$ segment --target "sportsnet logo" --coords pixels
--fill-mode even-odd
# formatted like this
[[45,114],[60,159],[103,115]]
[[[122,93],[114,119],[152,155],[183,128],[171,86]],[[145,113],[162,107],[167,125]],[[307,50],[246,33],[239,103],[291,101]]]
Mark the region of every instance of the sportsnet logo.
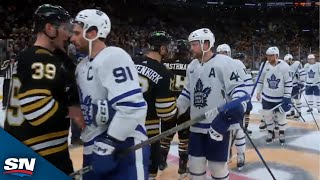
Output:
[[31,176],[33,173],[34,168],[35,164],[36,158],[30,158],[30,160],[27,158],[8,158],[7,160],[6,158],[4,169],[5,170],[3,174],[10,174],[22,177],[27,176]]

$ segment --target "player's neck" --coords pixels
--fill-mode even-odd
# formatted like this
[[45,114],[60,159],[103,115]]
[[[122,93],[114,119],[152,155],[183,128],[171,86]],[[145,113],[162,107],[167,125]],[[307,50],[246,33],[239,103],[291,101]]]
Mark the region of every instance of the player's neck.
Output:
[[274,60],[276,61],[269,61],[269,62],[272,66],[276,66],[278,63],[278,59]]
[[34,45],[35,46],[39,46],[47,49],[53,52],[55,49],[54,47],[48,38],[42,37],[38,37],[35,42]]
[[[211,51],[209,51],[205,53],[203,57],[202,62],[204,63],[210,60],[212,57],[214,53]],[[201,60],[202,59],[198,60],[201,61]]]
[[92,48],[91,57],[89,58],[93,58],[98,54],[105,48],[106,48],[106,47],[105,43],[101,42],[97,42],[92,44]]
[[157,52],[155,52],[151,51],[146,54],[147,57],[158,61],[159,62],[161,62],[162,58],[160,54]]

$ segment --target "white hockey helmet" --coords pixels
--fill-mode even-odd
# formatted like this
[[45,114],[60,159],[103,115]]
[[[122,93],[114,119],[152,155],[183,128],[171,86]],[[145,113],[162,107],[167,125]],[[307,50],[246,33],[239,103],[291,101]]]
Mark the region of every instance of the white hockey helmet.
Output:
[[275,47],[269,47],[266,52],[267,55],[278,55],[279,57],[279,49],[278,48],[274,46]]
[[217,52],[218,53],[227,52],[227,55],[231,57],[231,49],[229,45],[227,44],[222,44],[218,46],[216,50]]
[[99,10],[95,9],[86,9],[81,11],[77,14],[77,15],[75,19],[76,22],[80,22],[83,23],[84,34],[83,35],[85,39],[90,40],[85,37],[85,35],[87,30],[92,27],[96,27],[97,29],[97,37],[91,40],[94,40],[100,38],[106,38],[109,33],[110,33],[111,29],[111,22],[108,16],[103,12]]
[[290,61],[293,60],[293,56],[290,54],[286,54],[284,57],[285,62],[286,61]]
[[[190,33],[189,38],[188,36],[188,41],[190,42],[195,41],[199,41],[201,46],[202,51],[205,52],[210,51],[210,49],[214,46],[215,40],[215,39],[214,35],[210,29],[206,28],[200,28],[202,29],[198,29]],[[209,41],[209,47],[207,51],[204,51],[203,49],[203,45],[206,40]]]
[[309,54],[307,58],[308,59],[315,59],[315,58],[314,54]]

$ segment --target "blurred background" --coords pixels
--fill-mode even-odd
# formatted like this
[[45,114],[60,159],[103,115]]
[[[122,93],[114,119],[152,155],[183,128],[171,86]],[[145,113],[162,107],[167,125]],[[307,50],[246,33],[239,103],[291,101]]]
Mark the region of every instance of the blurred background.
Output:
[[[314,53],[319,61],[319,2],[303,0],[299,1],[279,0],[275,1],[257,0],[248,0],[244,1],[236,0],[98,0],[89,1],[81,0],[11,0],[0,3],[0,61],[13,58],[20,51],[32,45],[34,41],[34,36],[32,32],[32,14],[39,5],[46,3],[57,4],[62,6],[74,16],[82,9],[93,8],[97,8],[106,12],[111,19],[112,25],[112,31],[108,37],[107,41],[108,45],[115,45],[123,48],[132,56],[140,55],[145,47],[147,47],[146,40],[147,35],[152,31],[157,30],[163,30],[169,32],[174,39],[187,39],[190,32],[198,28],[207,27],[214,32],[216,39],[215,47],[220,44],[225,43],[229,44],[232,49],[232,53],[237,52],[243,52],[247,56],[245,64],[252,69],[258,69],[266,50],[270,46],[277,46],[280,50],[280,58],[283,58],[285,54],[290,53],[293,55],[295,60],[299,60],[305,63],[309,53]],[[175,49],[174,44],[170,48]]]

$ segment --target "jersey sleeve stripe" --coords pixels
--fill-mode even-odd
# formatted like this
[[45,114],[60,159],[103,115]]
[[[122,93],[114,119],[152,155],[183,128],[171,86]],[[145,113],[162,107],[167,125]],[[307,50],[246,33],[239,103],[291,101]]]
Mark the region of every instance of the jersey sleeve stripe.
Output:
[[168,120],[172,119],[176,113],[177,111],[176,107],[174,110],[175,111],[169,112],[171,113],[162,114],[158,114],[158,115],[161,119],[165,121]]
[[68,144],[67,142],[62,145],[57,147],[56,147],[48,149],[41,151],[38,152],[38,154],[42,156],[46,156],[52,154],[62,151],[63,151],[68,148]]
[[190,100],[190,96],[189,96],[186,94],[182,92],[181,95],[186,97],[186,98]]
[[291,82],[293,81],[289,81],[285,82],[285,84],[293,83]]
[[54,99],[52,99],[46,106],[36,111],[29,114],[25,113],[25,117],[29,122],[31,124],[35,126],[39,125],[51,118],[56,112],[58,109],[58,102],[54,101]]
[[39,136],[26,140],[23,142],[25,145],[29,145],[40,142],[50,139],[51,139],[63,136],[67,136],[69,132],[69,130],[64,130],[66,131],[61,131],[47,134]]
[[33,90],[29,90],[23,93],[20,93],[18,96],[19,99],[22,99],[29,96],[35,95],[39,96],[40,95],[44,95],[51,96],[51,91],[50,91],[46,89],[31,89]]
[[139,89],[134,89],[132,90],[119,95],[113,98],[108,102],[110,102],[110,106],[111,105],[119,101],[120,100],[133,95],[143,92],[141,90],[141,88],[137,88]]
[[31,148],[36,151],[53,146],[65,143],[67,141],[68,137],[64,137],[60,138],[44,142],[40,143],[37,144],[30,147]]
[[165,103],[175,101],[175,97],[170,97],[168,98],[158,98],[156,99],[156,103]]
[[132,102],[121,102],[116,104],[118,105],[116,106],[120,106],[135,107],[142,107],[146,106],[146,103],[144,102],[140,102],[136,103]]
[[184,87],[183,91],[184,91],[188,94],[190,95],[190,92],[186,89]]
[[52,96],[48,96],[50,97],[47,97],[37,101],[34,102],[36,103],[29,104],[31,103],[27,103],[30,105],[22,105],[22,102],[21,105],[22,109],[21,107],[22,112],[25,112],[23,113],[33,111],[40,108],[41,107],[42,107],[46,104],[48,104],[51,99],[52,101]]
[[162,114],[170,113],[171,112],[176,109],[176,103],[172,103],[172,105],[168,107],[164,108],[158,108],[157,103],[156,106],[156,112]]
[[20,99],[19,100],[20,105],[25,105],[29,103],[31,103],[37,100],[42,99],[48,96],[31,96],[33,97],[28,97]]

